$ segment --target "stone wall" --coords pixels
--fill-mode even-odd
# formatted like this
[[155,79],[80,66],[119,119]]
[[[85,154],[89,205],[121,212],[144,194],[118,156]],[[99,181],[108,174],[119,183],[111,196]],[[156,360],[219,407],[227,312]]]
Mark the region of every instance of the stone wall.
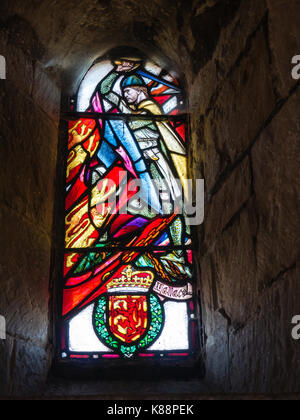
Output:
[[51,360],[49,356],[49,284],[53,207],[54,200],[60,92],[56,85],[49,77],[39,60],[43,50],[32,28],[21,17],[13,17],[0,27],[0,52],[6,58],[7,72],[7,80],[0,81],[0,152],[1,170],[0,193],[0,222],[1,226],[0,245],[0,313],[6,317],[7,325],[7,341],[0,341],[0,395],[7,394],[30,395],[38,390],[41,385],[45,383]]
[[[1,274],[0,313],[8,318],[8,339],[0,342],[0,395],[32,395],[68,392],[66,383],[47,390],[46,380],[52,359],[50,309],[51,246],[58,247],[52,239],[56,166],[62,163],[57,151],[60,91],[65,95],[75,93],[78,82],[93,60],[112,47],[127,45],[145,50],[153,58],[172,65],[185,77],[191,115],[192,140],[190,145],[191,177],[206,178],[206,215],[204,225],[199,228],[198,282],[204,329],[204,356],[207,388],[200,386],[198,391],[258,393],[285,393],[300,392],[300,345],[290,338],[292,316],[300,312],[300,287],[298,278],[299,242],[297,223],[299,211],[299,149],[300,119],[298,110],[299,84],[291,79],[291,57],[300,53],[300,32],[297,25],[300,6],[298,0],[154,0],[145,2],[118,0],[77,0],[75,8],[73,0],[32,2],[2,0],[0,7],[0,54],[7,58],[7,81],[0,81],[0,143],[2,175],[0,183],[1,208],[0,266]],[[172,387],[172,392],[188,391],[183,383]],[[69,393],[76,394],[76,388],[71,384]],[[95,386],[92,393],[101,392]]]
[[[300,97],[299,84],[291,79],[291,59],[300,49],[300,40],[297,16],[300,10],[299,1],[252,1],[240,3],[239,10],[228,26],[222,29],[219,41],[211,59],[199,72],[193,86],[200,86],[200,92],[195,93],[197,106],[193,115],[193,169],[197,176],[203,175],[206,180],[207,194],[206,220],[200,234],[203,239],[200,260],[202,300],[206,333],[206,358],[207,380],[228,392],[262,392],[287,393],[300,390],[300,344],[291,339],[291,319],[300,311],[299,250],[299,154],[300,115],[297,106]],[[200,144],[201,154],[195,154]]]

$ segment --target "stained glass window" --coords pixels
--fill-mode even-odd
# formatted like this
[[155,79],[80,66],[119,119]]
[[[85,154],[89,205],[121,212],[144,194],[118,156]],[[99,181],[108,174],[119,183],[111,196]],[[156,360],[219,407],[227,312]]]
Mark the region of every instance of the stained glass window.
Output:
[[166,358],[188,358],[195,350],[195,313],[192,238],[187,218],[180,204],[186,192],[184,188],[187,175],[187,163],[186,148],[188,140],[187,119],[184,96],[179,80],[159,66],[142,57],[120,56],[96,61],[82,81],[77,96],[70,104],[70,109],[64,116],[68,121],[68,147],[66,167],[65,234],[61,307],[59,332],[60,356],[64,359],[88,359],[100,363],[107,359]]

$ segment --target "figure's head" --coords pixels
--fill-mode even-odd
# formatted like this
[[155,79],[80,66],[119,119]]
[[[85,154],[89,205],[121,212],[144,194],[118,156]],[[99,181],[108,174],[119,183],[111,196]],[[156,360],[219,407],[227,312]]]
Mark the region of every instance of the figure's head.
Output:
[[134,104],[137,102],[139,94],[139,90],[135,88],[132,88],[128,87],[124,89],[124,96],[126,100],[129,104]]
[[131,75],[123,80],[122,85],[122,89],[124,93],[124,96],[126,100],[129,104],[135,104],[139,102],[139,98],[143,97],[148,96],[148,93],[147,88],[143,80],[139,77],[135,75]]

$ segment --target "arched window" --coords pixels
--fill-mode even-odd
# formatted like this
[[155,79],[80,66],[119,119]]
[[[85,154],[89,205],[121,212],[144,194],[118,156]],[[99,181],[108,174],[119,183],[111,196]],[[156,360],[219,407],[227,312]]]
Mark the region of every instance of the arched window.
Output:
[[59,327],[60,358],[103,363],[108,359],[167,358],[174,360],[187,358],[195,351],[195,312],[192,245],[191,231],[181,204],[185,193],[183,186],[187,177],[186,144],[188,140],[185,101],[181,86],[175,75],[139,55],[129,56],[112,54],[94,63],[82,81],[77,96],[70,102],[70,112],[63,116],[69,120],[66,170],[65,235],[61,308]]

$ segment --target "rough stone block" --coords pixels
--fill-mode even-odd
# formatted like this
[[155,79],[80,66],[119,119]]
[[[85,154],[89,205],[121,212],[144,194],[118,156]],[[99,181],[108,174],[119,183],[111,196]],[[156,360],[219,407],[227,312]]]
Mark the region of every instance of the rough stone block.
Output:
[[229,386],[229,380],[230,378],[228,369],[229,365],[228,363],[229,359],[228,348],[228,322],[221,313],[217,311],[206,314],[207,329],[206,352],[205,364],[206,372],[205,379],[214,392],[226,391]]
[[293,340],[291,335],[292,327],[291,321],[294,315],[299,314],[300,308],[299,264],[294,269],[284,274],[272,288],[266,290],[257,303],[258,313],[255,313],[255,306],[250,314],[254,317],[245,328],[230,334],[230,358],[231,392],[281,394],[296,393],[300,391],[299,379],[300,371],[300,363],[299,342]]
[[12,396],[16,397],[20,396],[25,397],[33,397],[42,395],[45,386],[50,364],[49,354],[45,350],[43,347],[36,346],[31,342],[26,342],[18,340],[16,346],[15,362],[13,370],[13,381],[14,385],[12,391]]
[[300,94],[299,90],[293,95],[278,114],[274,118],[271,124],[266,128],[253,148],[252,153],[255,192],[259,226],[257,240],[258,275],[261,287],[268,285],[277,277],[279,273],[292,266],[299,257],[300,242],[299,229],[300,177],[299,173],[300,161],[300,148],[299,144],[300,126],[300,119],[298,109]]
[[54,188],[58,134],[58,130],[52,121],[33,103],[31,99],[19,93],[10,82],[6,81],[0,94],[0,135],[1,139],[0,146],[1,166],[3,181],[0,188],[0,201],[19,213],[22,217],[26,217],[50,234],[52,228]]
[[299,20],[300,8],[300,4],[298,0],[291,0],[287,1],[277,0],[267,0],[269,11],[269,34],[270,44],[273,60],[273,69],[276,80],[276,86],[281,97],[285,97],[288,96],[290,90],[297,82],[291,77],[292,65],[292,57],[300,54]]
[[257,29],[267,11],[265,0],[247,0],[241,2],[237,13],[231,21],[221,29],[219,41],[213,53],[212,59],[208,61],[195,78],[188,79],[190,88],[189,97],[191,112],[199,113],[203,115],[209,110],[213,103],[214,96],[222,86],[231,70],[234,66],[241,54],[245,53],[249,39]]
[[50,242],[46,234],[38,230],[35,225],[25,220],[5,206],[1,208],[0,215],[2,230],[0,238],[0,273],[1,283],[0,304],[1,312],[6,316],[7,330],[10,336],[19,337],[43,345],[47,342],[48,336],[49,320],[48,316],[49,292]]
[[0,54],[4,56],[6,61],[6,81],[1,81],[1,89],[8,81],[14,85],[17,90],[25,95],[30,96],[32,92],[34,73],[34,66],[33,61],[29,54],[26,54],[19,46],[14,43],[8,33],[4,29],[0,29]]
[[14,353],[14,341],[11,337],[7,336],[6,340],[0,340],[0,396],[4,397],[9,396],[11,389],[12,382],[11,373],[11,361],[14,356],[13,351]]
[[205,234],[205,245],[208,250],[216,241],[222,231],[245,203],[251,197],[251,173],[249,159],[247,158],[234,170],[216,194],[212,196],[209,203],[207,203],[204,222]]
[[39,63],[35,63],[35,67],[33,87],[33,91],[32,94],[35,105],[40,107],[55,124],[58,125],[60,112],[60,90],[57,86],[55,82],[50,78],[45,69]]
[[275,97],[273,91],[272,78],[270,72],[270,67],[268,55],[268,49],[263,28],[259,29],[255,36],[252,40],[250,49],[235,66],[229,78],[225,82],[221,89],[218,97],[208,118],[212,120],[211,125],[215,128],[214,138],[216,147],[224,165],[223,170],[229,165],[236,161],[247,149],[254,140],[275,107]]
[[247,322],[251,315],[258,297],[258,288],[256,272],[255,226],[253,226],[252,216],[253,210],[253,204],[251,200],[247,205],[236,217],[230,226],[223,233],[215,245],[213,255],[211,256],[215,278],[215,285],[218,304],[219,309],[224,310],[229,318],[233,328],[238,329]]

